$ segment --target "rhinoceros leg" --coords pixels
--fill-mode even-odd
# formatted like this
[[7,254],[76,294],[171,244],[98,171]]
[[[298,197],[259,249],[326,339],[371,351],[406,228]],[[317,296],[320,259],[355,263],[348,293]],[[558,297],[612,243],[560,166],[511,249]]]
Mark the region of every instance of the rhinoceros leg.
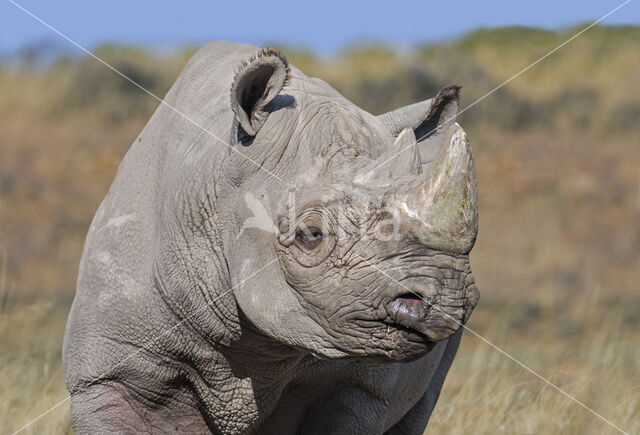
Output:
[[423,434],[428,422],[432,410],[435,403],[432,404],[428,393],[425,393],[415,406],[397,423],[384,433],[384,435],[418,435]]
[[71,400],[73,427],[76,434],[111,433],[210,433],[200,413],[192,407],[175,403],[170,406],[163,406],[151,403],[143,403],[128,392],[126,388],[116,384],[112,385],[96,384],[79,393],[73,394]]
[[401,420],[384,433],[386,435],[418,435],[423,434],[433,410],[437,402],[445,378],[450,367],[460,342],[462,334],[462,330],[460,330],[448,340],[447,346],[437,370],[432,379],[427,390],[420,400],[405,415]]

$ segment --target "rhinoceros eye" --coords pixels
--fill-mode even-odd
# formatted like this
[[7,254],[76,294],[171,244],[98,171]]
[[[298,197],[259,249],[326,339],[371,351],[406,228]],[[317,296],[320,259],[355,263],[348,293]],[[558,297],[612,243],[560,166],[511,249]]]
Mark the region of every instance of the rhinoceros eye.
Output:
[[295,237],[295,241],[304,248],[310,250],[315,248],[323,241],[324,235],[320,229],[311,227],[306,227],[297,231]]

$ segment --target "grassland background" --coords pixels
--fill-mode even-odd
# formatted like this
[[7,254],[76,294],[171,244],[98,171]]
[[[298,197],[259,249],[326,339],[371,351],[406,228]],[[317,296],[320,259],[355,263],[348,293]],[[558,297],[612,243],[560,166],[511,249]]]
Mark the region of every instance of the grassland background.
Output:
[[[468,326],[624,429],[640,433],[640,91],[640,27],[595,27],[463,114],[460,119],[472,140],[480,194],[480,235],[471,257],[482,298]],[[60,352],[66,316],[73,297],[78,264],[86,230],[127,149],[157,106],[157,102],[91,58],[60,55],[43,63],[36,47],[0,61],[0,429],[13,431],[66,396],[61,369]],[[451,82],[463,83],[462,108],[575,33],[576,28],[555,32],[522,28],[479,30],[450,41],[400,50],[382,46],[353,46],[325,59],[303,50],[281,47],[293,63],[309,75],[321,77],[359,105],[375,114],[433,96],[439,88]],[[426,433],[617,433],[607,425],[471,334],[466,334]],[[158,95],[164,95],[194,50],[190,48],[161,53],[130,46],[102,45],[94,53]],[[39,433],[70,432],[68,401],[24,432]]]

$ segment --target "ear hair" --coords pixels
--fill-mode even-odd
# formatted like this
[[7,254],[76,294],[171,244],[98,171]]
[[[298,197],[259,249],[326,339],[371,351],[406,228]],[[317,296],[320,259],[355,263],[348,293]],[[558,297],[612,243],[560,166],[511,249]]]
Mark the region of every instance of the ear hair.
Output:
[[265,56],[274,56],[278,58],[286,68],[286,74],[287,76],[285,80],[284,85],[288,84],[290,79],[290,66],[288,60],[285,55],[280,52],[277,48],[267,47],[261,49],[253,55],[248,59],[242,61],[240,65],[236,70],[234,78],[234,82],[237,82],[239,75],[242,71],[245,68],[249,65],[254,62],[259,58]]
[[[435,99],[427,116],[427,119],[431,119],[435,117],[440,115],[446,106],[450,103],[455,101],[456,105],[455,111],[457,112],[457,103],[459,95],[460,90],[463,86],[457,83],[453,83],[444,87],[438,94]],[[438,120],[438,124],[440,123]]]

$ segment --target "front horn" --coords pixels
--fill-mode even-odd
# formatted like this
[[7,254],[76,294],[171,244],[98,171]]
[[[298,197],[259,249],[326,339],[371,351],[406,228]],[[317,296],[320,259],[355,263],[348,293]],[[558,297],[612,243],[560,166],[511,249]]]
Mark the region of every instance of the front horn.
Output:
[[408,184],[404,183],[394,192],[390,193],[387,205],[397,211],[405,231],[417,238],[420,242],[432,248],[455,254],[467,254],[474,245],[478,230],[477,187],[474,165],[469,141],[465,132],[459,124],[455,123],[448,130],[442,147],[433,162],[426,165],[425,172]]

